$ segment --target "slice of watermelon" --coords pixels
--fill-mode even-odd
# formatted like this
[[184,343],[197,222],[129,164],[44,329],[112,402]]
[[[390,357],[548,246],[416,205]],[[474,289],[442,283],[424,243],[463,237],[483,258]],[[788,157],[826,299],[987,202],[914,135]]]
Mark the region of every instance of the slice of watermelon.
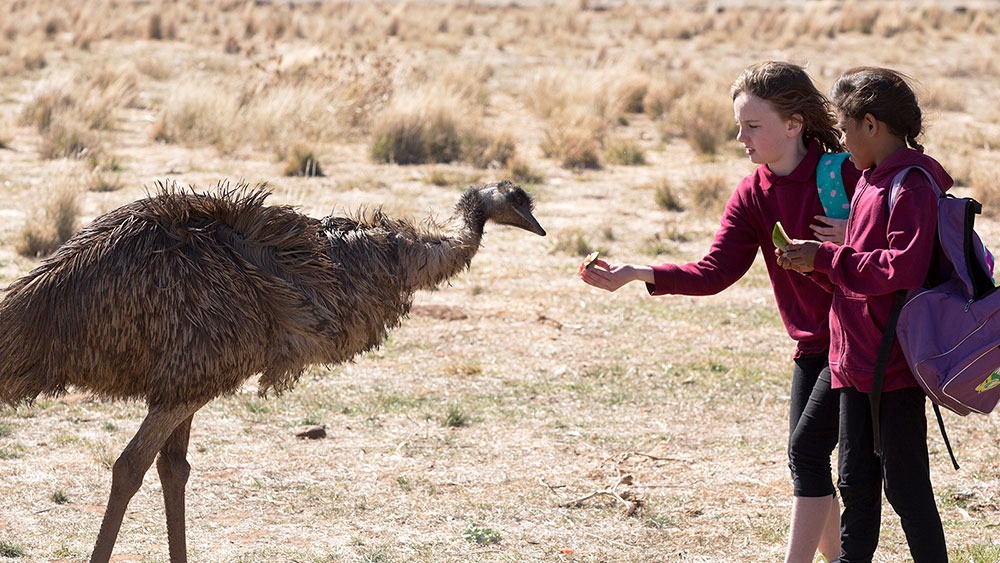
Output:
[[596,263],[599,254],[598,250],[589,254],[581,263],[579,268],[578,273],[582,273],[586,269],[593,267]]
[[772,241],[776,248],[784,250],[791,241],[791,239],[784,230],[780,222],[775,223],[772,233]]

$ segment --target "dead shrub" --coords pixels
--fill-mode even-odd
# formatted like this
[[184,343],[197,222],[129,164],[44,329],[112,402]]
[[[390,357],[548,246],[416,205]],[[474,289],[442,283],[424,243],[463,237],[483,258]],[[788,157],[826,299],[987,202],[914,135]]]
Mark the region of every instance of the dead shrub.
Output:
[[322,177],[324,175],[317,159],[312,150],[302,145],[296,145],[289,153],[281,159],[285,161],[283,172],[283,176]]
[[100,153],[101,140],[97,135],[81,124],[68,120],[62,120],[57,123],[51,125],[42,132],[39,148],[39,155],[46,159],[69,158],[81,158]]
[[982,165],[975,168],[971,173],[970,184],[972,191],[972,197],[982,204],[982,212],[985,217],[995,218],[1000,216],[1000,174],[994,166],[988,166]]
[[67,188],[57,191],[54,196],[35,217],[31,218],[22,230],[16,250],[20,255],[32,257],[43,257],[49,255],[74,234],[79,213],[78,197],[76,191]]
[[683,211],[684,208],[679,199],[671,182],[666,178],[662,178],[645,186],[652,189],[657,206],[668,211]]
[[374,127],[374,140],[372,145],[371,154],[376,161],[397,164],[444,163],[457,160],[461,157],[462,137],[457,117],[446,108],[437,104],[423,109],[415,108],[389,108],[380,115]]
[[120,69],[102,69],[93,74],[80,73],[67,79],[53,81],[48,84],[21,110],[21,122],[27,125],[34,125],[41,131],[46,132],[53,122],[71,120],[93,129],[112,129],[115,124],[115,115],[118,109],[134,105],[138,91],[138,79],[135,71],[129,68]]
[[47,130],[53,122],[53,117],[58,113],[70,108],[74,103],[71,97],[60,90],[50,89],[42,92],[36,96],[22,108],[20,121],[24,125],[34,125],[41,131]]
[[723,93],[724,89],[711,89],[705,88],[685,95],[671,110],[671,120],[680,130],[682,135],[697,153],[705,155],[713,155],[717,153],[721,145],[736,136],[736,128],[731,104]]
[[545,155],[558,161],[566,168],[585,168],[596,169],[601,167],[600,155],[607,125],[604,120],[582,108],[574,108],[567,111],[562,111],[555,114],[548,124],[541,147]]
[[234,94],[211,87],[205,88],[182,89],[167,101],[158,120],[153,128],[151,136],[155,140],[173,143],[214,145],[224,147],[230,130],[238,121],[238,102]]
[[462,160],[482,168],[503,166],[515,155],[515,144],[510,134],[489,132],[482,124],[477,105],[472,102],[478,95],[455,87],[456,82],[448,80],[397,96],[388,107],[379,114],[374,124],[371,154],[375,161],[401,164],[444,163]]
[[515,157],[516,151],[516,144],[512,136],[508,133],[499,133],[495,134],[479,129],[480,130],[467,132],[463,141],[463,159],[478,168],[503,168],[509,161]]
[[84,181],[85,188],[89,191],[98,192],[111,192],[121,189],[124,185],[118,172],[108,171],[103,169],[99,166],[95,166],[88,172]]
[[604,157],[607,162],[613,164],[629,166],[636,166],[646,164],[645,153],[638,143],[628,140],[618,140],[612,142],[605,152]]
[[633,74],[620,81],[615,93],[618,100],[618,106],[620,111],[626,113],[644,113],[646,110],[645,103],[651,84],[649,77],[643,74]]
[[650,84],[646,90],[643,102],[643,108],[648,116],[654,118],[658,118],[668,113],[675,100],[679,97],[682,86],[675,81],[671,82],[663,81],[655,81]]
[[705,215],[715,215],[721,213],[729,194],[729,183],[723,175],[716,172],[710,171],[701,174],[690,181],[688,185],[691,195],[693,206]]
[[544,181],[544,177],[531,168],[528,162],[515,157],[507,162],[507,174],[510,179],[521,186],[540,184]]

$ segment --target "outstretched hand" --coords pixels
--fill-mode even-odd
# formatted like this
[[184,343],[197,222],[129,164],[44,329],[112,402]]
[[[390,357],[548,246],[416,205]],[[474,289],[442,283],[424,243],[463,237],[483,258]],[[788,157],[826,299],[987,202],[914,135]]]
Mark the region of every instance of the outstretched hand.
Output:
[[846,227],[847,219],[837,219],[818,214],[814,218],[818,224],[811,224],[810,226],[819,241],[825,241],[832,242],[839,245],[843,245],[845,240]]
[[812,271],[816,254],[821,243],[817,241],[794,240],[786,246],[784,250],[776,249],[777,261],[778,265],[786,269],[794,270],[800,273],[807,273]]
[[635,279],[631,273],[631,268],[626,264],[610,264],[603,260],[598,258],[592,267],[583,270],[578,274],[582,280],[589,285],[611,292],[613,292]]

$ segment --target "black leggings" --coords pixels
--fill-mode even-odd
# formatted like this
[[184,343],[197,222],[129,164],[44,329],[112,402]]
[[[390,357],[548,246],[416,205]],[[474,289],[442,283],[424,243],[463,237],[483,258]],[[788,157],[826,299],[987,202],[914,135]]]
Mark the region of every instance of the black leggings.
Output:
[[832,390],[827,353],[804,355],[794,360],[794,369],[790,394],[789,435],[788,455],[793,484],[793,495],[799,497],[821,497],[835,494],[832,476],[831,455],[838,441],[838,410],[839,394]]
[[900,519],[914,563],[943,563],[948,560],[945,539],[930,480],[926,437],[925,394],[918,386],[882,393],[880,410],[880,433],[883,453],[881,459],[874,453],[873,436],[869,395],[852,388],[840,388],[840,415],[841,423],[838,485],[845,508],[842,518],[842,546],[841,561],[845,563],[871,563],[879,538],[882,490]]

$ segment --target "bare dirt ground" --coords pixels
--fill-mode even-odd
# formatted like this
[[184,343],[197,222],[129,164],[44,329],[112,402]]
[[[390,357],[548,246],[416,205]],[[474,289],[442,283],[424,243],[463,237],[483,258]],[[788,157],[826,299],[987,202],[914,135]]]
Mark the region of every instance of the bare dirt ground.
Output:
[[[52,3],[0,6],[3,65],[0,90],[0,283],[5,285],[34,268],[41,258],[20,254],[26,226],[45,223],[52,196],[69,191],[78,202],[78,225],[143,195],[159,179],[209,189],[222,179],[269,182],[272,203],[288,203],[315,217],[378,205],[401,217],[446,216],[466,186],[513,175],[511,166],[478,167],[462,162],[398,165],[372,158],[372,137],[394,102],[458,68],[449,90],[472,109],[456,118],[486,131],[506,132],[535,178],[520,182],[536,196],[536,214],[548,237],[491,225],[471,268],[437,290],[417,294],[411,314],[382,347],[348,365],[312,367],[284,396],[259,398],[253,379],[237,394],[212,401],[193,420],[187,500],[188,556],[195,562],[324,561],[781,561],[792,493],[785,454],[792,343],[785,335],[760,261],[737,285],[714,297],[650,297],[636,284],[611,295],[586,286],[574,275],[582,253],[598,248],[611,261],[651,263],[695,261],[707,250],[728,192],[752,168],[731,140],[708,152],[698,149],[684,118],[704,112],[695,101],[716,99],[728,109],[728,85],[744,67],[767,58],[803,63],[824,90],[841,71],[863,63],[895,67],[918,79],[927,114],[926,147],[960,179],[956,193],[973,195],[995,208],[1000,121],[996,105],[999,14],[989,5],[945,6],[853,3],[713,4],[588,3],[453,3],[273,5],[236,2]],[[110,485],[110,466],[142,421],[144,405],[73,394],[0,411],[0,554],[19,561],[86,561],[97,533]],[[1000,417],[945,415],[962,469],[953,471],[936,427],[930,425],[931,470],[953,561],[1000,561]],[[160,483],[152,470],[129,507],[115,550],[115,561],[168,560]],[[100,107],[112,109],[107,124],[83,128],[99,140],[50,159],[43,155],[51,138],[36,117],[46,92],[62,94],[53,121],[93,123]],[[600,168],[567,167],[551,145],[569,107],[599,121],[581,137],[599,141]],[[634,80],[665,91],[665,110],[630,111],[606,94]],[[293,143],[308,145],[323,168],[324,177],[284,177],[281,157]],[[909,560],[898,519],[886,504],[878,562]],[[617,143],[642,152],[644,164],[626,165],[605,151]],[[297,440],[294,429],[306,424],[326,425],[325,440]],[[682,204],[680,212],[657,206],[658,187],[667,184]],[[988,241],[1000,241],[1000,225],[991,214],[978,223]],[[207,134],[173,120],[184,102]],[[604,495],[573,501],[611,488],[627,502]],[[174,134],[156,139],[157,126]]]

